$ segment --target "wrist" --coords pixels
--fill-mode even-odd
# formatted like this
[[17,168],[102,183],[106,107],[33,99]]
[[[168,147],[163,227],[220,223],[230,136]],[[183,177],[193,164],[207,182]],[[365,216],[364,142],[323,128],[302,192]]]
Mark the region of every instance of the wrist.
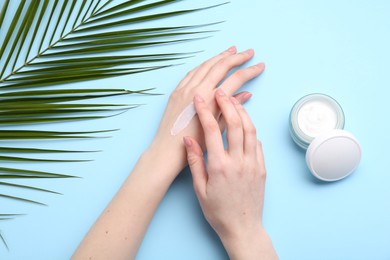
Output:
[[185,148],[183,142],[178,142],[174,140],[166,140],[164,141],[154,140],[149,147],[145,150],[140,159],[152,165],[157,168],[157,171],[153,171],[158,174],[162,174],[171,176],[176,177],[180,172],[187,164]]
[[229,255],[229,258],[233,260],[238,259],[242,260],[251,259],[277,259],[277,256],[274,250],[271,240],[266,231],[260,224],[259,225],[251,228],[238,230],[234,232],[227,233],[220,237],[223,244],[226,250]]

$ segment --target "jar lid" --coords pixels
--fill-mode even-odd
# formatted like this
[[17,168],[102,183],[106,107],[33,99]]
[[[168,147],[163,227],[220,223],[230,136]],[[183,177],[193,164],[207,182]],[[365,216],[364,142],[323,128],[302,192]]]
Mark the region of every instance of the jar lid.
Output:
[[310,143],[306,155],[306,162],[312,174],[319,179],[325,181],[334,181],[342,179],[348,176],[356,169],[361,159],[361,146],[355,137],[350,133],[344,130],[335,129],[337,130],[332,130],[318,136]]

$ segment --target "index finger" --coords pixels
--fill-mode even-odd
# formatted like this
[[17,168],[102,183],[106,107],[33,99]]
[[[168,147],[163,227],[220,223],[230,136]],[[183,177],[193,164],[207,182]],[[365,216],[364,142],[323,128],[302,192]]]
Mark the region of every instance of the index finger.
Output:
[[219,125],[211,111],[209,109],[206,103],[202,97],[197,94],[194,98],[194,103],[197,114],[203,129],[205,140],[206,148],[208,152],[209,156],[218,156],[224,153],[224,147]]
[[177,88],[178,89],[179,89],[188,85],[190,85],[190,87],[194,87],[198,85],[204,78],[213,66],[222,59],[226,57],[230,56],[236,53],[236,48],[237,47],[233,46],[228,49],[204,62],[200,65],[188,73],[185,77],[179,84]]

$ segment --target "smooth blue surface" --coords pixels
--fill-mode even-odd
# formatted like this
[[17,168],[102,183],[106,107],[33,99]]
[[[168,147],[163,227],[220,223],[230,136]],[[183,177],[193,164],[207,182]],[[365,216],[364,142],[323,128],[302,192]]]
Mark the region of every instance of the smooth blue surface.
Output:
[[[389,134],[390,90],[389,64],[390,56],[390,2],[386,0],[364,1],[315,0],[283,0],[265,1],[233,0],[230,4],[200,13],[176,18],[178,22],[187,24],[223,20],[227,22],[214,27],[221,30],[211,38],[174,46],[166,46],[164,50],[186,51],[206,50],[193,58],[186,60],[184,65],[142,75],[117,78],[85,83],[90,86],[108,86],[132,88],[154,87],[165,96],[119,98],[114,101],[148,104],[114,118],[62,125],[66,129],[88,129],[121,128],[109,138],[91,141],[65,142],[47,145],[85,149],[105,149],[100,153],[82,156],[97,159],[93,162],[67,165],[49,165],[44,168],[82,176],[82,179],[36,181],[37,185],[57,190],[65,195],[59,196],[31,192],[30,196],[48,203],[48,208],[1,200],[2,204],[15,211],[29,213],[12,221],[2,222],[0,227],[10,246],[9,252],[0,244],[0,259],[68,259],[89,228],[115,193],[132,168],[138,157],[151,141],[169,94],[187,71],[231,45],[237,45],[240,51],[250,47],[255,48],[256,56],[249,64],[265,60],[267,68],[261,77],[248,83],[245,88],[255,95],[246,106],[258,129],[258,136],[263,142],[268,173],[264,214],[264,222],[281,259],[390,259],[390,178],[388,161],[390,142]],[[314,92],[326,93],[336,99],[344,109],[346,120],[346,129],[354,134],[361,142],[363,153],[361,165],[356,172],[344,180],[333,183],[322,183],[312,178],[305,165],[304,154],[291,140],[288,130],[288,118],[291,107],[302,96]],[[173,184],[153,220],[138,255],[138,260],[161,259],[228,259],[219,240],[203,218],[192,188],[192,180],[188,171],[184,171]],[[184,1],[183,7],[205,6],[219,1]]]

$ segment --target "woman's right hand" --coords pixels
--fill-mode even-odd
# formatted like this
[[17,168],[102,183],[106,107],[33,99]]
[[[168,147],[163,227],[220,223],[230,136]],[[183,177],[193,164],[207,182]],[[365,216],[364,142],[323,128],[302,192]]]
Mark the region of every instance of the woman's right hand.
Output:
[[205,217],[221,239],[231,259],[278,259],[270,240],[262,225],[262,215],[264,199],[265,180],[266,172],[261,144],[256,138],[256,129],[247,113],[240,103],[234,97],[230,97],[221,89],[217,89],[215,97],[216,101],[226,121],[228,148],[225,150],[218,124],[211,109],[202,97],[198,95],[194,98],[195,107],[204,133],[208,160],[207,166],[204,160],[201,146],[193,137],[184,137],[184,142],[186,146],[188,162],[193,176],[194,187]]

